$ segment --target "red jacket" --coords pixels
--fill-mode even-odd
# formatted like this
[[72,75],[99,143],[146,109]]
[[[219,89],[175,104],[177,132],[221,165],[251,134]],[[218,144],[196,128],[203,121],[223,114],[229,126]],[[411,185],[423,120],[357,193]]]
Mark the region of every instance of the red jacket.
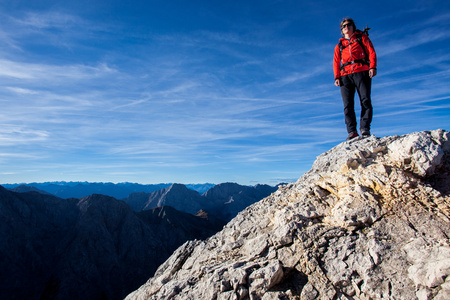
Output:
[[[350,41],[344,38],[344,37],[340,39],[340,43],[335,46],[333,66],[335,80],[342,76],[350,74],[369,70],[370,69],[375,69],[377,66],[377,59],[375,50],[372,43],[367,35],[358,30],[356,30],[350,38]],[[371,64],[369,65],[359,62],[350,63],[350,62],[357,60],[364,59],[366,51],[368,58]],[[365,53],[360,44],[357,40],[357,38],[360,34],[362,37],[362,42],[365,48]],[[341,57],[340,44],[341,42],[343,47],[342,51],[342,55]],[[342,70],[341,66],[346,63],[349,63]]]

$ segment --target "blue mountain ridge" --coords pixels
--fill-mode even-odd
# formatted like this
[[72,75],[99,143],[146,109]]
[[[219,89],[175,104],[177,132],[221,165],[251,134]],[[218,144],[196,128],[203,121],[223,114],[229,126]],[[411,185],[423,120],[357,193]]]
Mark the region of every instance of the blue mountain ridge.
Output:
[[[13,189],[22,186],[26,186],[33,187],[64,199],[85,197],[94,194],[100,194],[110,196],[119,199],[127,197],[131,194],[141,192],[149,193],[166,188],[172,185],[174,183],[144,184],[125,182],[121,183],[99,182],[78,182],[54,181],[56,182],[30,183],[1,184],[7,189]],[[205,183],[203,184],[186,184],[187,188],[194,190],[202,194],[215,185],[211,183]]]

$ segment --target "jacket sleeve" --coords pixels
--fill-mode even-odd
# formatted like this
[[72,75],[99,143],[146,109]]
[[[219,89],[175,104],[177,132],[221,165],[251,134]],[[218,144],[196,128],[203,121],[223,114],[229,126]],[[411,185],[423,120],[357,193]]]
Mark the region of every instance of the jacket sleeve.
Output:
[[363,42],[365,46],[369,56],[370,64],[370,69],[376,69],[377,67],[377,58],[375,50],[373,45],[370,39],[366,36],[363,38]]
[[334,52],[333,67],[334,74],[334,78],[337,79],[341,77],[340,74],[341,59],[340,54],[339,45],[340,44],[336,45]]

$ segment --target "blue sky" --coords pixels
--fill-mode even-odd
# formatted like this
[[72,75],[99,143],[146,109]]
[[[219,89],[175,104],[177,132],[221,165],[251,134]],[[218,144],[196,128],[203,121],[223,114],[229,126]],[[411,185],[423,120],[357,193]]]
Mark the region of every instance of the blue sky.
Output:
[[153,1],[43,1],[0,0],[0,183],[67,181],[162,183],[236,182],[242,184],[293,182],[309,169],[317,156],[343,141],[347,137],[339,88],[335,87],[332,66],[333,50],[340,37],[339,23],[344,16],[353,17],[359,29],[369,24],[370,36],[378,55],[378,74],[373,81],[372,97],[374,109],[372,132],[375,136],[399,135],[417,131],[450,128],[450,1],[344,1],[312,1],[226,1],[204,0],[178,1],[169,0]]

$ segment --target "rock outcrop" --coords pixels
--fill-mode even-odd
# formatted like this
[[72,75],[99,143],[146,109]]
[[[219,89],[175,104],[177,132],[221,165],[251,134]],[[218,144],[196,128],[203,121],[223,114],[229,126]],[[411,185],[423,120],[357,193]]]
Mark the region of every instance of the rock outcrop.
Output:
[[450,299],[450,162],[450,133],[442,130],[381,138],[372,137],[345,142],[318,157],[311,169],[295,183],[284,186],[268,197],[242,211],[218,233],[204,241],[191,241],[178,248],[170,258],[158,268],[154,277],[126,299],[379,299]]

